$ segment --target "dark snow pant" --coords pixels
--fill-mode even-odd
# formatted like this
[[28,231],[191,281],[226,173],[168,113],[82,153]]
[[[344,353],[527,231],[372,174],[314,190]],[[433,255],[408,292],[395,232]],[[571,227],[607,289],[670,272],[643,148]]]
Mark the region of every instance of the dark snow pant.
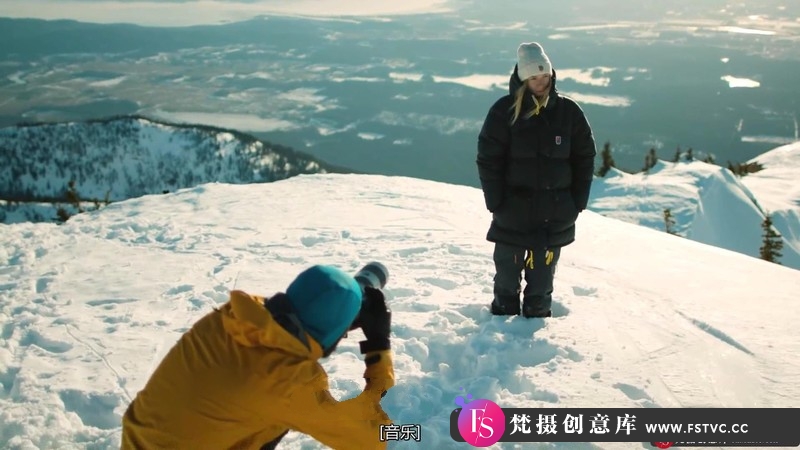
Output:
[[[509,315],[520,314],[520,293],[523,292],[523,315],[531,317],[541,317],[549,315],[551,308],[554,277],[558,260],[560,256],[560,248],[532,250],[500,243],[496,243],[493,256],[495,265],[493,313],[503,315]],[[524,291],[520,290],[523,272],[526,283]]]

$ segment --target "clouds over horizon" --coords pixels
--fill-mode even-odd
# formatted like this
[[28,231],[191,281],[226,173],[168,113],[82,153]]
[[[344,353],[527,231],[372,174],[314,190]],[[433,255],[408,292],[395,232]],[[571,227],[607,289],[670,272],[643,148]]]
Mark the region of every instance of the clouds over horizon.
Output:
[[3,0],[0,10],[0,17],[54,20],[66,19],[97,23],[129,23],[148,26],[184,26],[216,24],[246,20],[262,15],[290,15],[320,17],[363,16],[383,16],[446,12],[448,0],[405,0],[401,2],[364,2],[356,0],[300,0],[289,2],[273,0],[130,0]]

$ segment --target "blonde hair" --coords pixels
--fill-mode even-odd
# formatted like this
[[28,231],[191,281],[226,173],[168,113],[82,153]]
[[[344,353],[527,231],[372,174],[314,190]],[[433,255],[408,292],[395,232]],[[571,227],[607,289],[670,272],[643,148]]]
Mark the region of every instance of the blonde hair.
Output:
[[[515,92],[513,106],[509,109],[513,109],[513,116],[511,122],[511,126],[517,121],[519,117],[521,112],[524,99],[526,95],[529,91],[527,87],[527,80],[523,80],[522,84]],[[535,106],[525,114],[524,118],[527,119],[537,114],[540,108]],[[552,83],[552,80],[549,82]]]
[[[511,122],[512,125],[517,121],[521,112],[522,106],[527,90],[527,83],[523,82],[521,86],[515,91],[514,98],[514,102],[512,106],[513,111],[514,111]],[[530,118],[534,114],[534,110],[532,109],[526,114],[525,119]]]

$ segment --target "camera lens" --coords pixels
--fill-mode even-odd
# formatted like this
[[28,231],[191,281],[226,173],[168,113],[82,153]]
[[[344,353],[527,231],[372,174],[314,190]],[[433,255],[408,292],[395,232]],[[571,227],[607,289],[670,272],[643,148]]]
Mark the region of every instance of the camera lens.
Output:
[[369,286],[377,289],[381,289],[386,285],[389,276],[387,268],[382,264],[378,262],[370,262],[359,270],[354,277],[357,282],[361,285],[362,289]]

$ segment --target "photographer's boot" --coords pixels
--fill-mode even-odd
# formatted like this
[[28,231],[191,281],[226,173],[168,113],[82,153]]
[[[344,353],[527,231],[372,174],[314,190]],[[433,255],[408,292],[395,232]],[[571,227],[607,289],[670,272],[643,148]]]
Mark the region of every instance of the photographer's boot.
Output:
[[496,296],[491,304],[491,313],[494,315],[501,316],[520,315],[520,304],[519,297],[511,296]]

